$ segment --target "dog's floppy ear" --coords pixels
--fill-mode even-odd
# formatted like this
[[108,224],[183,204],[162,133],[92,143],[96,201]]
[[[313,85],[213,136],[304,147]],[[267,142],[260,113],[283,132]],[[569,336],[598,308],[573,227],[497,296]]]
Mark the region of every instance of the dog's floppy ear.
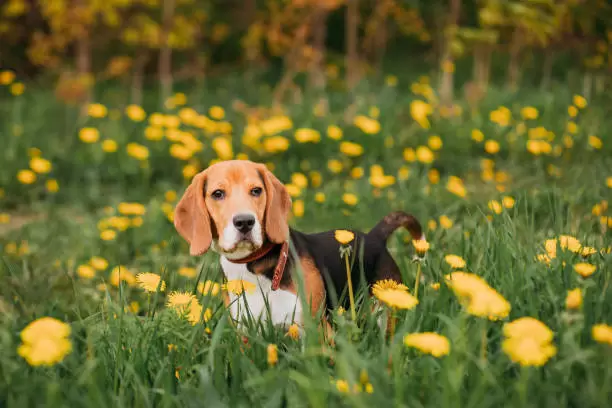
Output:
[[205,203],[204,196],[204,188],[206,180],[206,173],[205,171],[195,176],[192,182],[175,208],[174,219],[174,224],[177,231],[190,245],[190,254],[196,256],[204,254],[209,248],[212,241],[212,237],[210,219]]
[[289,235],[288,218],[292,203],[291,198],[283,184],[262,164],[258,169],[265,185],[267,200],[265,214],[265,231],[269,240],[274,243],[282,243],[288,239]]

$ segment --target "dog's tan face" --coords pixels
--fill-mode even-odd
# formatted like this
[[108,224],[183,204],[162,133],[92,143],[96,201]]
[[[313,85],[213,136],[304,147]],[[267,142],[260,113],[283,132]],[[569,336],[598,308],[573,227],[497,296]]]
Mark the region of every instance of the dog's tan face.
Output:
[[192,255],[201,255],[210,248],[230,259],[237,259],[245,257],[261,247],[266,240],[276,243],[284,242],[288,237],[288,228],[287,221],[291,204],[291,199],[282,183],[263,165],[249,161],[234,160],[217,163],[195,176],[192,182],[177,205],[175,212],[175,226],[180,235],[190,243],[190,251]]

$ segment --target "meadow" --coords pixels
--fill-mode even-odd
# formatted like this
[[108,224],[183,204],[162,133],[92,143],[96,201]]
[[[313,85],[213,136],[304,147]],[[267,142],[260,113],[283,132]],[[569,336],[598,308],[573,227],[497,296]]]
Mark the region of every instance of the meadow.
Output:
[[[162,104],[156,94],[147,95],[143,106],[125,104],[125,90],[111,84],[97,88],[85,112],[57,101],[52,90],[2,71],[0,75],[0,254],[0,406],[168,407],[173,406],[304,406],[491,407],[496,406],[605,407],[612,401],[612,233],[612,138],[611,99],[605,94],[587,101],[573,85],[561,83],[546,91],[526,86],[513,93],[493,86],[477,109],[460,98],[453,106],[440,109],[428,72],[381,76],[365,82],[351,95],[334,88],[334,69],[327,69],[331,88],[325,102],[306,93],[300,103],[271,109],[272,91],[263,78],[247,81],[229,74],[198,87],[187,84]],[[215,253],[194,259],[172,225],[174,207],[193,176],[214,161],[245,158],[266,163],[287,186],[293,199],[291,226],[309,233],[326,229],[369,229],[389,211],[400,209],[416,215],[425,228],[429,247],[420,259],[406,231],[398,231],[389,242],[410,293],[418,299],[417,306],[392,309],[399,320],[390,338],[379,329],[370,305],[377,300],[357,291],[357,322],[343,308],[330,311],[336,343],[322,348],[315,322],[308,321],[302,334],[264,325],[239,332],[229,320],[220,292],[236,289],[224,284]],[[489,285],[488,297],[468,296],[448,276],[466,271],[466,285]],[[509,323],[525,317],[533,318],[522,337],[513,341]],[[199,307],[185,310],[185,298]],[[409,335],[436,332],[428,338]],[[419,267],[423,276],[415,290]]]

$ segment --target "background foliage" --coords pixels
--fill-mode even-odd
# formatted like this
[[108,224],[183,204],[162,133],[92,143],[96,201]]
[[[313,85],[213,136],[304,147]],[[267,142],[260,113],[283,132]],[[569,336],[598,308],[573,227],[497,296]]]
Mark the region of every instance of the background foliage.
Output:
[[[592,337],[593,324],[612,323],[610,232],[612,218],[609,205],[612,176],[610,73],[612,69],[612,11],[609,2],[590,0],[372,1],[40,0],[7,0],[0,4],[0,218],[0,405],[5,406],[345,406],[605,406],[612,398],[612,347]],[[360,336],[350,337],[350,318],[332,310],[337,346],[321,350],[316,327],[308,325],[299,340],[276,328],[238,332],[229,322],[218,293],[207,289],[223,282],[215,253],[193,259],[172,225],[174,206],[194,174],[216,161],[235,158],[265,162],[286,185],[293,197],[292,226],[307,232],[333,228],[368,229],[389,211],[402,208],[421,219],[430,243],[416,309],[397,313],[400,321],[392,340],[380,332],[362,288],[358,297]],[[519,367],[501,350],[503,324],[468,315],[443,281],[453,267],[444,260],[449,253],[463,257],[466,269],[482,277],[513,305],[507,321],[530,315],[552,328],[557,354],[542,367]],[[18,352],[23,328],[44,315],[69,323],[72,352],[52,367],[31,367]],[[403,335],[433,330],[450,338],[451,353],[439,359],[404,347]],[[171,291],[193,292],[209,315],[192,325],[166,304]],[[400,231],[388,242],[411,291],[417,275],[408,236]],[[146,294],[134,279],[139,272],[155,272],[167,282],[166,292]],[[580,262],[593,264],[596,272],[585,279],[573,269]],[[567,302],[568,290],[580,289],[580,304]],[[278,346],[278,361],[271,364],[267,350],[270,344]],[[579,251],[567,249],[568,235],[579,240]]]

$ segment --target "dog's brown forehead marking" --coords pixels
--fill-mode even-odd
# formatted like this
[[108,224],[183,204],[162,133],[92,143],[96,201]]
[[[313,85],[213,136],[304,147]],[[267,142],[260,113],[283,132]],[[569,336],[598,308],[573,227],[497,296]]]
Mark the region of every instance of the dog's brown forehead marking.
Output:
[[227,188],[248,184],[256,184],[261,182],[261,177],[255,166],[249,162],[231,161],[214,164],[216,165],[209,167],[209,175],[207,185],[211,188],[216,188],[221,185]]

